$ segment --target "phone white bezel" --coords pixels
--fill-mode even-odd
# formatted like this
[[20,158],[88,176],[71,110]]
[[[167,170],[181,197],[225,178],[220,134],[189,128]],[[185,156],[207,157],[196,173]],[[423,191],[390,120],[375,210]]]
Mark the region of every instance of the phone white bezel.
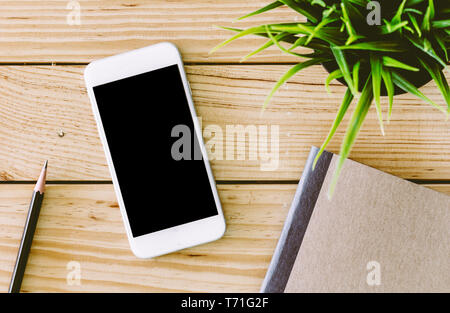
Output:
[[[107,161],[114,185],[115,190],[131,249],[138,258],[150,258],[219,239],[224,234],[226,226],[220,201],[202,137],[199,122],[195,112],[189,84],[186,77],[180,53],[173,43],[164,42],[92,62],[85,69],[84,76],[88,94],[91,102],[99,133],[105,152]],[[111,155],[93,91],[93,87],[169,66],[178,65],[196,133],[209,179],[218,214],[214,216],[151,233],[137,237],[133,237]]]

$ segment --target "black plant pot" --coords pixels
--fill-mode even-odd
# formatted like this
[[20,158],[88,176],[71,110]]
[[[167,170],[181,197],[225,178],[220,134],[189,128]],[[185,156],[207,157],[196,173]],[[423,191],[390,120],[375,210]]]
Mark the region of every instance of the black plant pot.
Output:
[[[423,86],[432,80],[432,78],[428,72],[424,70],[417,72],[408,71],[404,70],[400,70],[403,77],[404,77],[416,87],[419,88]],[[367,79],[370,73],[368,70],[364,71],[361,67],[360,76],[360,82],[359,91],[362,91],[363,85]],[[333,61],[330,62],[322,63],[322,65],[326,70],[326,71],[330,73],[338,69],[338,65]],[[407,92],[400,88],[395,85],[394,95],[399,95],[407,93]],[[382,81],[380,92],[381,96],[387,96],[387,91],[383,82]],[[347,86],[346,81],[342,78],[338,79],[343,85]],[[413,64],[417,62],[417,61],[413,62],[409,62]]]

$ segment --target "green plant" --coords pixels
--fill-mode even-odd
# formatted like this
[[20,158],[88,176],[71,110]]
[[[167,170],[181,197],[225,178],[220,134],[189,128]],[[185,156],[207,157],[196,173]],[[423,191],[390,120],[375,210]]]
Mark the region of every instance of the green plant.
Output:
[[[299,71],[312,65],[323,64],[331,72],[325,83],[327,90],[330,82],[336,78],[346,84],[348,88],[331,129],[318,154],[314,165],[332,138],[353,100],[358,100],[341,146],[340,156],[328,194],[332,195],[344,162],[348,156],[371,105],[374,101],[382,134],[384,134],[383,119],[380,97],[383,93],[388,96],[389,102],[387,122],[391,117],[394,94],[400,92],[408,92],[427,102],[448,116],[450,112],[450,89],[443,71],[449,62],[448,53],[450,46],[450,0],[389,0],[379,1],[381,9],[381,23],[370,26],[368,15],[374,4],[369,0],[278,0],[256,11],[239,18],[239,20],[263,13],[281,6],[287,6],[307,18],[306,22],[300,22],[261,25],[245,29],[222,27],[238,33],[212,49],[211,53],[236,39],[252,34],[266,37],[270,39],[262,46],[244,57],[242,62],[273,45],[284,52],[307,60],[294,66],[282,76],[269,94],[263,106],[263,110],[280,86]],[[447,109],[442,108],[417,89],[432,78],[435,82],[447,102]],[[299,48],[310,48],[312,53],[300,53]]]

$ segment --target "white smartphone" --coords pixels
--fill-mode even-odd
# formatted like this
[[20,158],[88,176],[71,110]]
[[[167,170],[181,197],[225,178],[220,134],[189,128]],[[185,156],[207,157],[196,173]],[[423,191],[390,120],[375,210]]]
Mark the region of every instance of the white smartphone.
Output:
[[202,138],[199,122],[195,112],[189,84],[187,80],[180,54],[173,44],[165,42],[92,62],[86,67],[84,75],[87,89],[108,163],[131,249],[138,258],[149,258],[165,254],[178,250],[219,239],[225,233],[225,222],[220,202]]

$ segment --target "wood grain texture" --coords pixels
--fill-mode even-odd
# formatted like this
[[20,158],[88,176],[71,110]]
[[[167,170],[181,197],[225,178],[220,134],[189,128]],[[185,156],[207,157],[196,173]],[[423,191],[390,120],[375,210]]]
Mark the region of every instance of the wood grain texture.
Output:
[[424,186],[431,189],[435,190],[442,193],[450,195],[450,184],[425,184]]
[[[297,185],[218,185],[227,223],[227,231],[223,238],[215,242],[174,253],[151,260],[141,260],[134,257],[129,248],[123,224],[113,190],[112,185],[49,185],[46,194],[23,284],[23,292],[172,292],[177,291],[194,292],[258,292],[274,250]],[[26,215],[32,185],[18,185],[2,184],[0,188],[0,292],[7,292]],[[66,265],[72,261],[78,262],[81,267],[81,286],[69,285],[66,278],[70,270]],[[429,185],[433,189],[450,194],[450,185]]]
[[[98,58],[142,47],[163,41],[172,41],[182,50],[186,62],[237,62],[242,57],[265,42],[264,38],[249,37],[224,48],[212,55],[207,54],[216,45],[234,34],[220,29],[216,25],[241,28],[262,24],[294,21],[299,20],[300,16],[288,8],[280,8],[245,21],[233,23],[236,18],[260,8],[271,1],[250,0],[246,1],[233,0],[221,1],[199,0],[176,1],[154,0],[150,1],[140,0],[114,0],[102,1],[88,0],[72,1],[66,0],[44,1],[0,1],[0,62],[89,62]],[[294,58],[282,54],[274,47],[250,60],[254,62],[293,62]],[[71,2],[80,4],[80,25],[68,25],[67,16],[76,10],[67,6]]]
[[[299,20],[299,15],[284,7],[242,22],[232,23],[235,18],[258,8],[272,1],[146,0],[80,0],[81,25],[67,24],[68,0],[36,1],[32,0],[0,1],[0,63],[86,63],[96,59],[163,41],[173,41],[180,49],[187,66],[197,111],[204,128],[216,126],[226,132],[226,125],[261,126],[279,126],[279,163],[276,171],[261,171],[259,161],[243,160],[212,160],[212,167],[216,180],[298,180],[312,144],[319,146],[327,134],[345,89],[337,84],[332,85],[333,95],[326,95],[323,85],[327,74],[319,65],[298,75],[277,94],[268,109],[261,115],[261,104],[275,82],[290,66],[257,64],[293,63],[299,60],[282,54],[274,47],[249,60],[255,65],[198,65],[202,63],[237,63],[240,58],[263,43],[266,39],[251,37],[237,41],[213,54],[207,55],[212,47],[229,37],[232,33],[218,29],[214,25],[238,27]],[[23,286],[26,292],[89,291],[133,292],[160,291],[257,292],[271,258],[295,190],[296,185],[220,185],[219,190],[228,225],[226,235],[218,241],[147,261],[136,259],[130,252],[112,185],[83,185],[50,185],[47,191]],[[0,66],[0,181],[35,181],[45,158],[50,162],[48,180],[55,181],[111,180],[85,89],[82,74],[84,66],[30,66]],[[391,124],[386,126],[386,137],[381,137],[374,110],[370,112],[351,156],[355,160],[404,178],[432,180],[450,180],[450,128],[443,115],[409,95],[397,97]],[[0,291],[7,291],[33,186],[29,184],[0,184]],[[82,286],[70,286],[66,280],[69,261],[80,262]],[[440,104],[445,105],[436,87],[431,83],[421,90]],[[328,150],[338,152],[345,126],[343,125]],[[450,195],[450,185],[436,184],[429,187]],[[66,134],[62,137],[57,136],[60,129]]]
[[[257,291],[264,276],[295,189],[295,185],[247,186],[226,185],[218,187],[228,225],[225,236],[218,241],[151,260],[136,259],[129,248],[123,224],[113,190],[112,185],[50,185],[47,189],[23,284],[23,291],[45,292],[68,291],[116,292],[161,291],[201,291],[210,292]],[[22,232],[32,185],[9,185],[0,185],[0,291],[6,292],[8,286]],[[66,267],[71,260],[81,264],[81,286],[71,286],[67,284],[66,277],[69,271]]]
[[[337,84],[331,86],[333,93],[329,95],[324,90],[323,83],[327,74],[319,65],[302,72],[278,92],[265,112],[261,115],[261,105],[275,82],[290,66],[282,65],[225,65],[186,66],[198,115],[202,118],[203,128],[217,126],[223,133],[223,160],[211,160],[216,180],[298,180],[312,144],[319,146],[325,138],[336,113],[345,89]],[[48,180],[109,180],[110,178],[82,77],[84,66],[1,66],[0,71],[0,140],[2,144],[0,151],[0,180],[35,180],[45,159],[49,159]],[[450,125],[442,113],[410,95],[396,97],[392,120],[386,127],[386,137],[381,136],[374,108],[370,111],[350,158],[401,177],[412,179],[450,179]],[[237,160],[236,153],[233,160],[225,160],[227,125],[279,127],[279,166],[272,171],[261,171],[262,155],[248,144],[248,138],[236,140],[246,151],[245,160]],[[332,152],[339,152],[340,143],[348,120],[347,116],[329,147]],[[421,90],[439,104],[445,104],[435,85],[430,83]],[[250,160],[249,149],[257,153],[258,160]],[[66,133],[64,137],[57,136],[60,128]],[[209,141],[216,134],[204,139]],[[274,146],[268,144],[269,151]]]

